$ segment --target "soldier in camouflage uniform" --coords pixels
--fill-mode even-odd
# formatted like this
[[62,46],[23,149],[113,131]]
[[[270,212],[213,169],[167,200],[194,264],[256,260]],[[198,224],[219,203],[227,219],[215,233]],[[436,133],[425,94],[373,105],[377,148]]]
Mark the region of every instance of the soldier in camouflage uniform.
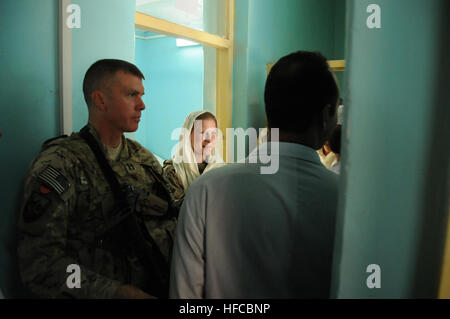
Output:
[[[23,281],[33,293],[41,297],[52,298],[150,298],[157,294],[154,288],[155,276],[132,248],[120,249],[118,243],[126,243],[129,238],[102,239],[100,235],[114,217],[116,202],[111,189],[100,167],[94,154],[79,133],[74,133],[69,137],[61,137],[46,142],[32,164],[26,180],[24,202],[18,222],[19,232],[18,254],[21,277]],[[132,185],[135,190],[134,211],[153,239],[153,245],[161,254],[165,267],[162,271],[166,276],[166,284],[178,206],[174,199],[179,197],[167,184],[162,175],[162,168],[152,153],[138,143],[123,136],[123,132],[131,132],[137,130],[141,112],[146,108],[141,98],[144,93],[142,83],[143,75],[133,64],[118,60],[101,60],[92,65],[86,74],[83,86],[85,97],[89,110],[89,122],[87,129],[97,142],[121,185]],[[80,266],[81,282],[79,289],[67,284],[68,266],[74,264]]]

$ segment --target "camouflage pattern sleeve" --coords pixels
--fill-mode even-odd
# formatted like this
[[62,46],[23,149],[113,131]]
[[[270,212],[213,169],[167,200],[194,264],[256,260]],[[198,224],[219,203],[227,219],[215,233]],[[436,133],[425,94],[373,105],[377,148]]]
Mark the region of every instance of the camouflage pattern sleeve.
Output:
[[[68,234],[70,216],[74,214],[76,205],[75,177],[80,168],[75,157],[62,147],[51,147],[40,154],[33,164],[26,179],[23,204],[18,221],[18,258],[20,273],[24,284],[37,296],[47,298],[111,298],[121,283],[110,278],[106,278],[83,266],[78,259],[76,252],[69,251]],[[76,277],[70,278],[76,271],[70,269],[69,265],[79,265],[79,288],[68,283],[77,283]]]
[[172,159],[170,159],[163,162],[163,177],[168,186],[168,189],[171,197],[174,204],[175,208],[180,209],[185,195],[184,188],[182,182],[178,176],[175,169],[173,165]]

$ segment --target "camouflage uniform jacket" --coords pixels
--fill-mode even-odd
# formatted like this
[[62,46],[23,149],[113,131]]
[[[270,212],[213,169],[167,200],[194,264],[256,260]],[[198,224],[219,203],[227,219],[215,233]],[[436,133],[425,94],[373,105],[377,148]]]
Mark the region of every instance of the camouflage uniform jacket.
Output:
[[173,159],[169,159],[164,161],[163,166],[163,175],[168,184],[168,186],[171,190],[175,197],[175,201],[179,208],[181,205],[184,199],[185,193],[183,184],[176,171],[173,165]]
[[[41,297],[52,298],[111,298],[120,284],[134,285],[150,293],[145,285],[149,278],[148,271],[134,254],[118,255],[112,247],[98,245],[95,236],[111,217],[115,204],[112,191],[87,143],[80,137],[79,133],[73,133],[70,137],[54,139],[44,143],[40,153],[32,164],[26,180],[23,205],[18,222],[18,259],[22,279],[32,292]],[[168,209],[175,196],[168,188],[162,176],[162,168],[153,154],[134,141],[122,137],[122,149],[116,161],[108,160],[120,184],[130,184],[140,191],[136,203],[136,211],[150,233],[169,266],[176,219],[173,209]],[[67,267],[72,264],[79,265],[81,272],[81,288],[69,288],[66,282],[70,273]],[[98,133],[88,124],[89,130],[106,154],[106,147],[101,143]]]
[[[169,159],[164,161],[163,166],[163,175],[173,196],[175,203],[176,207],[180,207],[184,199],[185,193],[183,183],[177,173],[173,164],[173,159]],[[202,174],[206,167],[208,163],[199,163],[198,166],[200,174]]]

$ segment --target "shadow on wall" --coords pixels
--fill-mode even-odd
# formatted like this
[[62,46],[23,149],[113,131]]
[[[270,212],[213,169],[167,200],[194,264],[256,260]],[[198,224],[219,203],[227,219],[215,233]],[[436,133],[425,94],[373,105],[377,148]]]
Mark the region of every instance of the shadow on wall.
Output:
[[[442,27],[440,31],[441,47],[438,59],[440,65],[439,80],[435,82],[440,84],[435,89],[435,108],[432,129],[433,138],[429,154],[429,163],[426,180],[426,194],[423,208],[426,213],[423,216],[422,225],[426,225],[421,230],[415,269],[415,279],[413,285],[413,293],[412,298],[435,298],[442,282],[446,278],[441,278],[441,267],[445,266],[443,253],[445,248],[448,222],[450,174],[448,162],[450,155],[450,149],[442,146],[450,144],[450,128],[448,124],[450,117],[450,109],[447,104],[450,99],[450,92],[447,87],[450,82],[450,42],[445,40],[450,32],[450,21],[449,17],[450,7],[450,1],[445,1],[442,5],[441,15]],[[450,296],[439,296],[444,299]]]
[[16,240],[7,245],[3,242],[0,248],[0,253],[3,257],[3,263],[1,266],[2,271],[4,271],[5,277],[5,281],[1,287],[1,291],[5,298],[9,299],[16,298],[32,298],[32,296],[27,290],[21,281],[19,272],[18,267],[16,255]]
[[[17,225],[16,221],[21,205],[21,201],[23,197],[22,189],[20,192],[17,192],[17,196],[14,202],[16,208],[14,211],[18,213],[11,220],[8,234],[0,242],[0,249],[1,263],[0,268],[3,273],[3,282],[0,283],[1,287],[1,291],[5,299],[22,298],[36,298],[23,284],[21,280],[19,270],[17,258]],[[24,181],[22,179],[22,186]]]

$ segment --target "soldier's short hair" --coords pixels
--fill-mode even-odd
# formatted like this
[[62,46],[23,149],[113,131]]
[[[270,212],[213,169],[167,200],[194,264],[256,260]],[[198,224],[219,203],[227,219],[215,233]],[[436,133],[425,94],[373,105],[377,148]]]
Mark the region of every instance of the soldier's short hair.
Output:
[[83,83],[83,91],[85,100],[89,108],[92,102],[91,97],[92,92],[99,89],[105,80],[114,76],[116,72],[120,71],[134,75],[140,78],[145,80],[143,73],[133,64],[126,61],[115,59],[103,59],[94,63],[88,70],[85,75]]
[[339,95],[339,91],[335,80],[325,57],[318,52],[299,51],[281,58],[272,68],[268,76],[265,87],[265,108],[269,127],[291,132],[303,132],[311,125],[315,125],[314,120],[317,114],[319,114],[326,105],[330,104],[334,110]]

